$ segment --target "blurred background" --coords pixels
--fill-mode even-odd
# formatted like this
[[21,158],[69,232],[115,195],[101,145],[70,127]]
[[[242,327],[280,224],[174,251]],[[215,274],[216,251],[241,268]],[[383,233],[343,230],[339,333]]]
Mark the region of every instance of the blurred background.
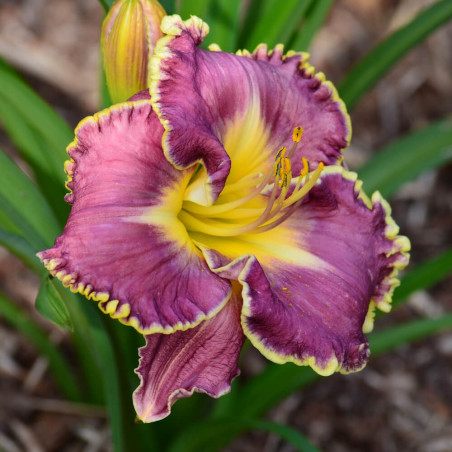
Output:
[[[381,357],[373,357],[364,371],[348,376],[337,375],[319,380],[311,386],[291,395],[268,414],[268,419],[286,423],[300,431],[324,452],[397,452],[401,451],[434,452],[452,452],[452,332],[443,332],[423,341],[401,347]],[[99,37],[103,11],[96,0],[0,0],[0,56],[17,69],[28,83],[74,127],[82,118],[100,110],[100,78]],[[103,409],[64,401],[47,373],[47,362],[26,339],[0,317],[0,450],[7,452],[34,451],[111,451],[109,426]],[[353,140],[344,158],[351,169],[361,166],[378,150],[404,135],[450,114],[452,109],[452,24],[448,23],[435,32],[400,61],[357,105],[352,114]],[[325,24],[317,34],[310,48],[311,63],[336,85],[354,64],[387,35],[409,21],[424,7],[432,2],[421,0],[337,0],[332,7]],[[403,186],[391,200],[395,220],[412,242],[412,266],[452,248],[452,165],[429,171]],[[67,332],[47,322],[33,308],[40,280],[17,259],[0,247],[0,291],[28,309],[30,314],[70,356],[72,352],[67,343]],[[427,291],[416,291],[406,304],[390,315],[379,317],[376,329],[411,319],[437,316],[452,309],[452,278],[448,277]],[[249,432],[227,447],[227,451],[291,452],[294,448],[268,433]],[[242,378],[250,377],[265,366],[265,360],[251,347],[242,358]],[[19,160],[11,143],[0,129],[0,147],[27,171],[26,165]]]

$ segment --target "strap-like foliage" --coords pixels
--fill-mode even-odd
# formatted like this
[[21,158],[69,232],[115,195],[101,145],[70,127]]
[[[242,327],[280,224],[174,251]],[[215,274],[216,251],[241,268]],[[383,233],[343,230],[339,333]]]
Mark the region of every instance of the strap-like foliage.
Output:
[[388,69],[396,63],[411,49],[439,27],[452,18],[452,2],[449,0],[442,0],[437,2],[423,12],[417,17],[402,28],[391,35],[375,48],[353,68],[340,85],[339,90],[340,95],[350,110],[351,110],[358,100],[381,79]]
[[452,117],[431,124],[421,130],[403,137],[380,151],[363,166],[358,171],[359,176],[364,182],[364,189],[369,193],[378,190],[386,197],[393,195],[403,184],[413,179],[428,170],[442,165],[452,160]]
[[296,448],[299,452],[320,452],[304,435],[292,428],[286,425],[273,422],[249,418],[245,418],[239,414],[233,417],[220,419],[213,419],[205,422],[191,429],[187,430],[174,441],[169,448],[169,452],[195,452],[200,451],[211,452],[220,450],[220,448],[228,443],[231,432],[233,432],[235,436],[247,430],[261,430],[278,435]]

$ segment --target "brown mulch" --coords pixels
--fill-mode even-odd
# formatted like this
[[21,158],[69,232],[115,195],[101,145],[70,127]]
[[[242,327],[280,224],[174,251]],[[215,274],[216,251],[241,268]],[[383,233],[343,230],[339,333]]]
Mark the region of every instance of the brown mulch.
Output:
[[[335,375],[293,394],[268,414],[270,419],[287,423],[300,431],[324,452],[452,452],[452,333],[446,332],[415,344],[402,346],[390,354],[372,359],[364,371],[349,376]],[[99,57],[98,38],[102,12],[98,2],[93,0],[0,0],[0,54],[13,64],[35,88],[73,125],[85,116],[97,110]],[[7,452],[26,451],[110,451],[108,424],[103,411],[92,410],[63,401],[47,374],[47,364],[26,339],[0,320],[0,449]],[[405,134],[449,114],[452,103],[452,85],[450,75],[452,64],[452,28],[450,24],[435,33],[400,62],[357,106],[352,115],[354,138],[345,158],[352,168],[358,167],[378,149]],[[337,84],[349,68],[387,34],[405,22],[423,6],[432,2],[419,0],[339,0],[333,8],[327,24],[318,35],[311,49],[311,62]],[[415,265],[452,247],[452,169],[450,165],[438,170],[430,171],[403,187],[391,202],[395,218],[404,234],[412,239],[412,261]],[[67,346],[66,334],[42,319],[32,308],[40,281],[16,259],[0,248],[0,290],[30,310],[30,315],[47,328],[52,339],[63,347]],[[419,318],[434,316],[452,310],[452,278],[448,278],[431,289],[414,294],[407,304],[377,321],[377,329]],[[295,449],[278,438],[263,432],[250,432],[226,449],[231,452],[289,452]],[[263,364],[263,359],[256,352],[242,363],[244,378]],[[15,152],[4,136],[0,134],[0,147],[10,153]]]

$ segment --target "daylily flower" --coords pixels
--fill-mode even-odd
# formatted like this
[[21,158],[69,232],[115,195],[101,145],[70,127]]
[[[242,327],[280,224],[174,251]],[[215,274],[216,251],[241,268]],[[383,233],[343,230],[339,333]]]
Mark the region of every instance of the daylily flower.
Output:
[[360,370],[370,356],[365,333],[372,329],[374,307],[388,312],[398,270],[408,263],[409,240],[399,234],[388,205],[377,192],[369,200],[356,176],[342,167],[342,151],[347,147],[351,134],[348,115],[333,86],[307,63],[307,54],[290,52],[284,55],[282,45],[270,51],[262,44],[253,52],[223,53],[214,45],[209,51],[198,48],[209,28],[196,16],[184,22],[177,16],[166,16],[161,25],[166,36],[159,40],[152,61],[151,89],[82,121],[68,150],[71,160],[64,166],[69,178],[67,201],[73,206],[66,227],[52,249],[38,253],[48,270],[71,289],[97,301],[102,311],[145,334],[146,345],[140,349],[139,387],[133,395],[138,417],[147,423],[167,416],[174,401],[200,391],[216,398],[229,390],[232,379],[238,375],[237,359],[246,337],[270,361],[310,366],[321,375]]

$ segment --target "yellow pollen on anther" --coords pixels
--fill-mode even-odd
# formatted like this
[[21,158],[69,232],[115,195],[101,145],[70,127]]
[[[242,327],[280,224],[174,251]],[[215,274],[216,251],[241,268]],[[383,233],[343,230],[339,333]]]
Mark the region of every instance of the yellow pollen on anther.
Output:
[[286,152],[287,148],[286,147],[282,147],[278,152],[275,157],[275,171],[274,173],[275,177],[279,176],[281,172],[281,168],[282,162],[285,157]]
[[275,160],[276,162],[285,157],[285,156],[287,149],[286,147],[282,147],[278,152],[275,157]]
[[293,138],[293,143],[291,148],[287,156],[289,158],[291,158],[294,154],[298,144],[300,142],[303,132],[303,131],[302,127],[295,127],[292,138]]
[[279,172],[278,176],[279,176],[278,186],[281,187],[286,187],[290,184],[292,176],[291,169],[291,163],[289,158],[285,157],[281,160],[279,167]]
[[285,157],[283,161],[283,169],[284,173],[288,173],[291,172],[291,163],[289,158]]
[[302,169],[300,173],[300,176],[304,177],[305,176],[309,173],[309,164],[308,160],[304,157],[302,157],[303,168]]
[[294,129],[293,136],[293,141],[297,143],[300,141],[303,134],[303,128],[299,126]]
[[189,201],[184,201],[179,217],[180,221],[184,224],[188,231],[199,232],[214,236],[229,237],[243,234],[258,233],[264,232],[274,228],[283,222],[294,213],[306,195],[317,182],[323,169],[323,163],[319,163],[317,169],[311,173],[308,160],[302,156],[302,168],[295,184],[292,184],[292,165],[291,158],[294,154],[303,132],[302,127],[296,127],[293,132],[293,144],[288,154],[285,146],[281,147],[275,156],[275,162],[266,174],[258,173],[246,175],[243,179],[236,181],[232,184],[227,184],[215,203],[211,206],[205,206]]

